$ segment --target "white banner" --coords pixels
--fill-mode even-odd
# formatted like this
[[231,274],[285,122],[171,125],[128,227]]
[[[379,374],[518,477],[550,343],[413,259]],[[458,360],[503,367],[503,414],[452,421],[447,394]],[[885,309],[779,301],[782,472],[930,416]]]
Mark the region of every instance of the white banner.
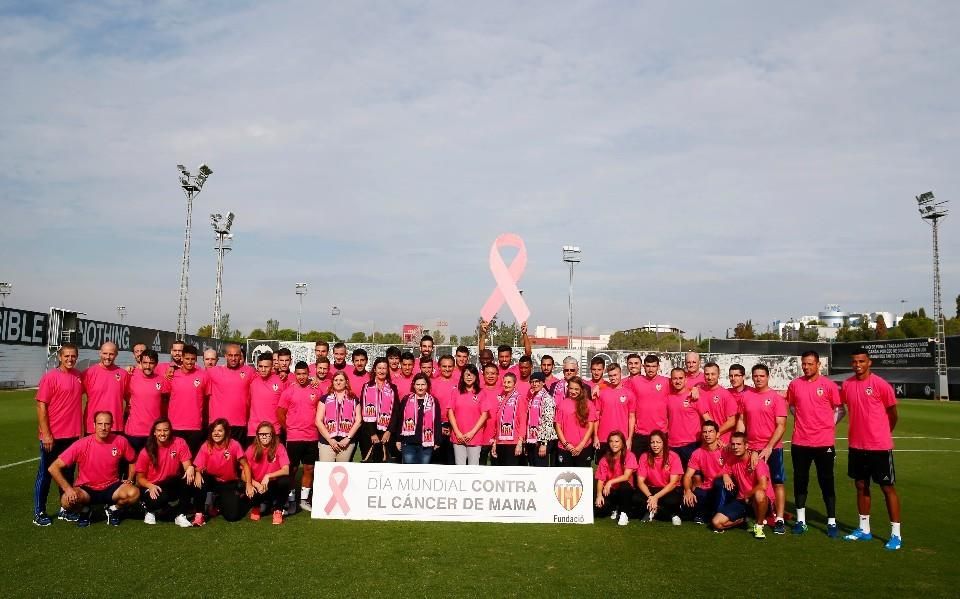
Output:
[[582,524],[593,523],[593,471],[589,468],[499,467],[341,463],[317,462],[315,466],[312,517],[318,519],[391,520]]

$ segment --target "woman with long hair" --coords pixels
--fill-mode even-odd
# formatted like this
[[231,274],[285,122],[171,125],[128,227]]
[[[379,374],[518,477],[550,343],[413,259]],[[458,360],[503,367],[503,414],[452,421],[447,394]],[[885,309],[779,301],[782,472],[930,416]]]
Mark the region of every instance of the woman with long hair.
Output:
[[162,517],[167,516],[173,505],[176,503],[174,523],[181,527],[191,527],[192,523],[184,512],[184,508],[189,507],[197,493],[195,483],[195,470],[191,460],[191,453],[186,443],[182,438],[173,436],[170,420],[165,417],[160,417],[153,422],[145,447],[140,452],[135,464],[136,482],[143,490],[141,497],[145,507],[144,524],[156,524],[158,512]]
[[585,385],[581,378],[576,376],[567,380],[566,394],[557,406],[554,426],[558,437],[558,464],[564,466],[591,467],[593,455],[592,442],[597,423],[597,410],[585,391]]
[[247,449],[245,454],[251,470],[251,483],[254,493],[251,499],[253,506],[250,513],[250,520],[257,521],[261,516],[261,505],[266,504],[272,512],[272,523],[278,525],[283,523],[283,509],[288,497],[289,487],[289,459],[285,447],[280,443],[272,422],[264,421],[257,426],[255,440]]
[[401,400],[394,410],[389,429],[390,437],[397,440],[396,445],[402,456],[402,464],[429,464],[440,434],[441,418],[441,409],[438,402],[430,393],[430,380],[425,373],[421,372],[413,376],[412,385],[413,391]]
[[[251,483],[251,470],[240,443],[231,438],[231,426],[225,418],[218,418],[210,424],[207,439],[198,450],[194,463],[196,471],[194,485],[213,498],[208,508],[208,516],[213,517],[220,513],[226,521],[233,522],[242,519],[246,506],[246,498],[254,496],[254,489]],[[193,526],[203,526],[205,522],[203,511],[198,509],[193,521]]]
[[389,365],[386,357],[379,357],[374,362],[370,374],[369,381],[362,386],[359,396],[362,413],[362,421],[358,438],[362,461],[369,463],[378,463],[387,461],[388,444],[391,436],[390,431],[391,418],[393,414],[395,405],[399,399],[398,388],[390,381]]
[[675,526],[681,525],[680,513],[682,497],[680,486],[680,479],[684,472],[679,455],[669,449],[667,433],[660,430],[653,430],[650,435],[650,449],[642,455],[639,461],[637,473],[637,485],[645,500],[644,510],[647,520],[660,519],[670,519]]
[[456,392],[452,394],[448,409],[448,418],[451,428],[451,439],[454,444],[455,465],[479,465],[481,448],[484,442],[482,434],[492,411],[497,408],[488,401],[482,401],[480,396],[479,373],[475,365],[469,364],[464,367]]
[[355,440],[362,424],[361,401],[351,389],[349,379],[345,373],[339,372],[332,378],[330,390],[317,412],[317,427],[320,433],[319,453],[321,462],[351,462],[356,446]]
[[626,449],[626,437],[620,430],[613,430],[606,439],[607,451],[600,459],[595,474],[597,483],[595,505],[597,515],[602,517],[608,514],[622,526],[628,525],[629,520],[628,514],[634,511],[636,493],[633,482],[634,474],[638,467],[636,457]]

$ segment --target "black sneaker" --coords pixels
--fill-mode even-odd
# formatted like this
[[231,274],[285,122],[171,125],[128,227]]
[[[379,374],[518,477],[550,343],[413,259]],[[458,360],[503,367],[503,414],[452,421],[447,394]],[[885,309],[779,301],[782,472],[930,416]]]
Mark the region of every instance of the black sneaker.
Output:
[[784,520],[777,520],[773,528],[773,532],[778,535],[784,535],[786,532],[786,528]]
[[108,526],[120,526],[120,519],[119,510],[113,509],[113,510],[108,507],[104,509],[105,511]]
[[70,522],[77,522],[79,518],[79,514],[67,510],[63,508],[61,508],[58,513],[57,518],[60,520]]
[[52,523],[52,518],[44,512],[36,513],[32,522],[34,525],[42,527],[50,526]]
[[90,512],[87,508],[78,514],[78,519],[76,523],[76,527],[84,528],[90,526],[91,522],[90,517]]

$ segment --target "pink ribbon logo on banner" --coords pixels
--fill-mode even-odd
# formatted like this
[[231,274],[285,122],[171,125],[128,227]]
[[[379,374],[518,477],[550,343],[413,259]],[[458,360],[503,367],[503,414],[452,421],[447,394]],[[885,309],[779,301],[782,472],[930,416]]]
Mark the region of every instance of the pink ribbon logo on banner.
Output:
[[[481,309],[481,317],[485,320],[490,322],[505,302],[512,312],[517,322],[526,322],[530,316],[530,311],[520,294],[517,284],[525,269],[527,262],[527,254],[524,242],[517,234],[505,233],[497,237],[491,247],[489,257],[489,266],[497,285]],[[508,267],[500,254],[500,248],[513,247],[518,249],[517,255]]]
[[[348,515],[350,508],[344,494],[349,479],[347,470],[342,466],[336,466],[331,470],[328,480],[331,489],[332,495],[330,499],[324,507],[324,511],[329,515],[338,504],[344,515]],[[337,475],[342,475],[338,482]]]

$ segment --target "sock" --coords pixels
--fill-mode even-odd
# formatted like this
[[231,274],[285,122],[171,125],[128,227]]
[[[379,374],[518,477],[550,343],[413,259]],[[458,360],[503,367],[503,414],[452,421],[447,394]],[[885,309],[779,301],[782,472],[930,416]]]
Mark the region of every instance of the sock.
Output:
[[860,530],[867,534],[871,533],[870,524],[870,515],[859,515],[859,526]]
[[832,526],[836,526],[836,519],[835,517],[831,517],[827,519],[827,524]]
[[301,491],[300,495],[302,500],[307,500],[309,496],[310,488],[308,487],[301,487]]
[[805,518],[805,508],[797,508],[796,511],[797,521],[803,523],[805,523],[806,519]]
[[113,511],[117,511],[118,508],[116,504],[113,504],[108,507],[108,510]]
[[784,520],[783,516],[778,514],[776,515],[775,516],[775,522],[783,522]]
[[898,522],[891,522],[892,529],[891,536],[901,537],[901,524]]

